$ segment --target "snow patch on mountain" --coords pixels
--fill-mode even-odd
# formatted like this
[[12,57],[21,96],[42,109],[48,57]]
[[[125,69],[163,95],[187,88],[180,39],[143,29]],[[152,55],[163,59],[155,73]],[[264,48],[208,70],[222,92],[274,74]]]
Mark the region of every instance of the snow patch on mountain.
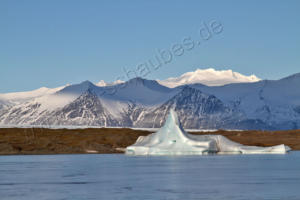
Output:
[[233,83],[237,83],[256,82],[262,80],[254,75],[250,75],[250,76],[243,75],[237,72],[233,72],[232,70],[221,70],[219,71],[212,68],[208,68],[210,69],[197,69],[197,70],[193,72],[189,72],[185,73],[178,77],[172,77],[165,80],[157,80],[160,84],[168,87],[172,88],[183,85],[190,84],[200,83],[209,86],[220,86]]
[[61,108],[65,106],[75,100],[78,96],[69,94],[49,94],[51,95],[47,95],[37,98],[36,98],[32,101],[34,102],[41,105],[40,108],[42,110],[54,110],[58,108]]
[[119,80],[117,80],[113,82],[105,82],[104,80],[100,80],[99,82],[94,85],[96,85],[100,87],[103,87],[116,85],[126,82],[125,81]]

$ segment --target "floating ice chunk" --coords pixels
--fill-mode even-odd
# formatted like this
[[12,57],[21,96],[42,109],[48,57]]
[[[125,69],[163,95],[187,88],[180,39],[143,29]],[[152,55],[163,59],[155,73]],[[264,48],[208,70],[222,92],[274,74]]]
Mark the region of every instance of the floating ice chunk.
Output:
[[125,153],[129,155],[200,155],[212,153],[225,154],[283,154],[290,150],[289,146],[282,145],[284,144],[270,147],[266,147],[246,146],[232,141],[225,137],[221,135],[192,135],[185,132],[180,123],[177,115],[174,110],[170,110],[170,113],[163,127],[159,129],[156,133],[153,133],[147,136],[141,136],[137,139],[136,143],[132,145],[127,147]]

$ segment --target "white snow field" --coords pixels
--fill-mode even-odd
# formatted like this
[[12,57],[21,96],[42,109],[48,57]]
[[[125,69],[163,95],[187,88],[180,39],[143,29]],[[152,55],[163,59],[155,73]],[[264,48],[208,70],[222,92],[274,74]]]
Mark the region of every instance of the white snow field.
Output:
[[141,136],[137,139],[136,143],[126,148],[125,154],[130,155],[203,155],[211,153],[224,154],[284,154],[291,150],[289,147],[282,144],[276,146],[268,147],[246,146],[232,141],[221,135],[192,135],[185,132],[180,123],[177,115],[175,111],[171,109],[168,117],[163,127],[158,130],[158,131],[147,136]]

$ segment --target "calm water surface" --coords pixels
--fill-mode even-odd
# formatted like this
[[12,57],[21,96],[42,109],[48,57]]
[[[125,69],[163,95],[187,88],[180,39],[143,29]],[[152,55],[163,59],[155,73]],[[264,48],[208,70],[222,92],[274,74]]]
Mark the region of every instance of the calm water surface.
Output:
[[205,199],[222,200],[227,199],[231,200],[240,199],[295,199],[300,200],[300,152],[293,152],[286,155],[238,155],[214,156],[146,157],[134,157],[122,155],[57,155],[35,156],[0,156],[0,200],[60,200],[128,199],[132,200],[161,199],[168,200]]

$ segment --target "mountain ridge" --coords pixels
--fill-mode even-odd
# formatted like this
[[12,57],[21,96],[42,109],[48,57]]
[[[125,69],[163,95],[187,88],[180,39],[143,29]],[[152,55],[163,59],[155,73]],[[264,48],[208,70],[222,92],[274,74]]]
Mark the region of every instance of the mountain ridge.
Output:
[[209,86],[197,83],[178,86],[172,89],[159,84],[156,80],[149,80],[141,78],[135,78],[123,83],[112,86],[100,87],[87,80],[79,84],[70,85],[52,93],[30,98],[25,101],[19,101],[0,99],[0,125],[17,125],[82,126],[86,125],[110,127],[126,127],[147,128],[160,127],[169,109],[175,109],[182,118],[184,128],[195,129],[256,129],[263,130],[278,129],[278,130],[300,128],[300,92],[298,88],[300,81],[300,73],[278,80],[263,80],[251,83],[234,83],[221,86]]

